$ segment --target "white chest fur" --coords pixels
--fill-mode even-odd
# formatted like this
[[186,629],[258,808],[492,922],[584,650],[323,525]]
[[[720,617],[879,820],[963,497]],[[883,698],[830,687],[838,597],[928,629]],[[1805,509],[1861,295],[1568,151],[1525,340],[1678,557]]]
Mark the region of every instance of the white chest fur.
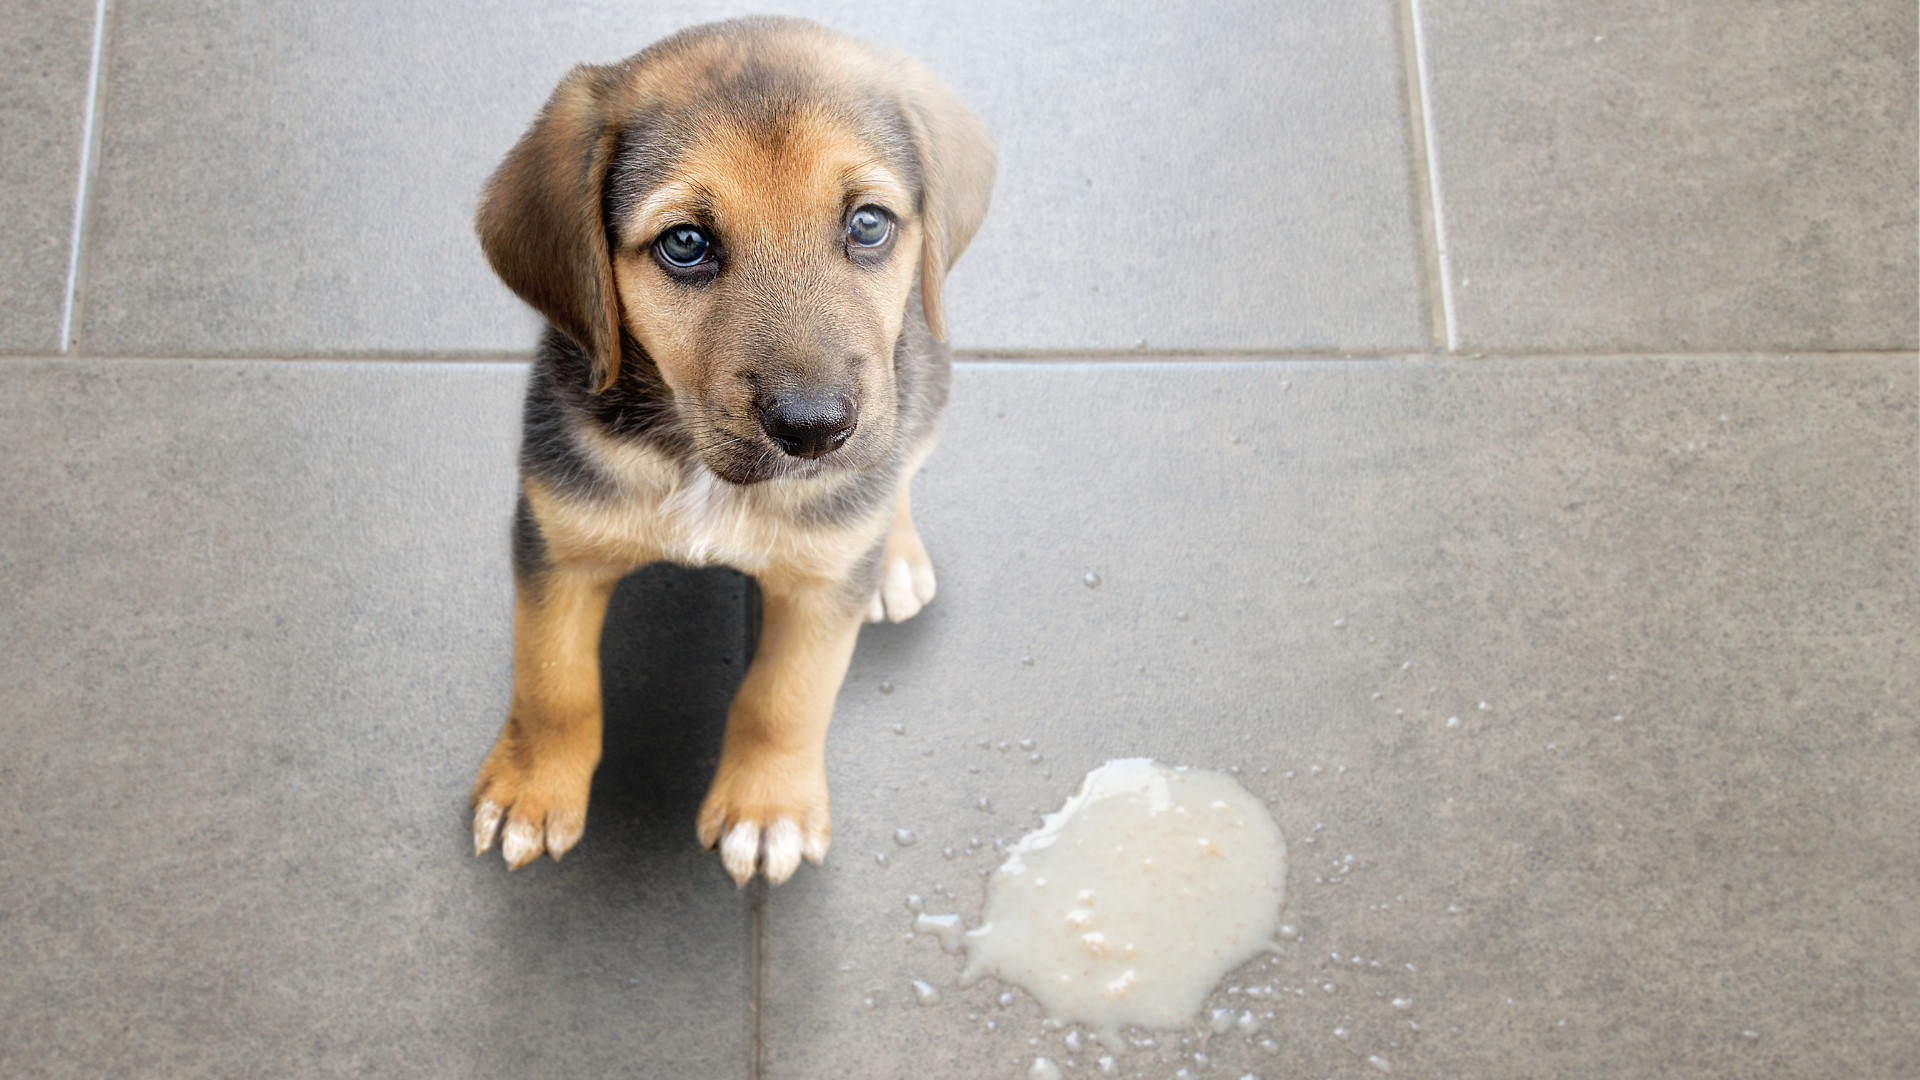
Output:
[[838,481],[831,475],[782,477],[750,485],[730,484],[699,462],[680,459],[654,447],[590,435],[584,439],[590,459],[613,484],[613,493],[584,499],[563,497],[527,484],[548,543],[570,562],[584,557],[620,570],[662,560],[692,566],[726,565],[760,577],[771,572],[838,577],[884,536],[888,511],[883,507],[865,519],[831,524],[808,521],[804,510]]

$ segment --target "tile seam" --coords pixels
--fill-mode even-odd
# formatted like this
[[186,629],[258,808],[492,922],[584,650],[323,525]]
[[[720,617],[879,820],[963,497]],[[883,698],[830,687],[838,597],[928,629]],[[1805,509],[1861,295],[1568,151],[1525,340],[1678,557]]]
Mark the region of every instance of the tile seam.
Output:
[[1460,346],[1452,283],[1449,249],[1437,147],[1430,71],[1421,0],[1407,0],[1407,10],[1411,22],[1414,58],[1424,146],[1424,162],[1437,258],[1446,349],[1456,353]]
[[98,117],[102,97],[103,59],[109,14],[108,0],[96,0],[78,174],[76,187],[65,291],[63,298],[58,352],[65,356],[72,353],[74,342],[73,326],[79,303],[79,292],[83,285],[83,251],[87,237],[87,226],[97,164]]
[[[1682,360],[1843,359],[1920,359],[1920,351],[1913,348],[1859,348],[1822,350],[1770,349],[1594,351],[1572,350],[1484,350],[1471,353],[1428,350],[1388,350],[1365,352],[1290,352],[1283,350],[1197,350],[1189,352],[1121,352],[1075,351],[1012,353],[986,352],[955,354],[954,363],[962,365],[1058,365],[1091,363],[1114,366],[1169,363],[1335,363],[1375,360],[1455,360],[1464,362],[1530,360],[1625,360],[1648,359]],[[0,354],[0,366],[66,361],[103,364],[383,364],[425,367],[446,366],[510,366],[531,364],[534,356],[464,355],[234,355],[78,355]]]
[[1441,273],[1428,167],[1429,143],[1426,132],[1426,109],[1420,90],[1419,68],[1413,30],[1414,16],[1410,0],[1401,0],[1396,6],[1398,17],[1397,34],[1401,63],[1401,88],[1407,112],[1406,134],[1409,145],[1409,202],[1417,218],[1415,225],[1422,266],[1422,302],[1427,321],[1427,343],[1432,348],[1444,347],[1446,318],[1442,300]]
[[[1231,348],[1176,350],[1090,349],[966,350],[953,353],[954,363],[1052,363],[1097,361],[1114,363],[1196,361],[1341,361],[1382,358],[1437,357],[1458,359],[1665,358],[1912,356],[1919,350],[1912,346],[1866,346],[1854,348],[1801,349],[1796,347],[1701,349],[1480,348],[1473,351],[1434,349],[1388,349],[1362,350],[1263,348]],[[538,358],[533,354],[469,353],[415,354],[397,351],[390,353],[97,353],[80,355],[63,353],[0,353],[0,363],[60,359],[118,362],[191,363],[210,362],[259,363],[353,363],[432,365],[459,364],[527,365]]]
[[750,999],[748,1004],[749,1037],[748,1080],[760,1080],[762,1073],[762,1029],[761,1020],[763,988],[763,937],[764,907],[767,897],[767,887],[763,877],[754,877],[751,886],[749,932]]

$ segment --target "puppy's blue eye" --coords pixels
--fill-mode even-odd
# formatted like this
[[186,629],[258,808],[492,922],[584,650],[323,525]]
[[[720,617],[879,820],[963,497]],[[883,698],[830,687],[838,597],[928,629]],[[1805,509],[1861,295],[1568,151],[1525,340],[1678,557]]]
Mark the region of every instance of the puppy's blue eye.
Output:
[[856,246],[868,248],[877,247],[886,241],[891,233],[891,219],[882,211],[875,207],[868,206],[857,209],[848,219],[847,232],[849,241]]
[[707,260],[711,252],[712,244],[705,232],[694,226],[682,225],[669,228],[656,239],[655,246],[660,258],[672,266],[686,268],[695,266]]

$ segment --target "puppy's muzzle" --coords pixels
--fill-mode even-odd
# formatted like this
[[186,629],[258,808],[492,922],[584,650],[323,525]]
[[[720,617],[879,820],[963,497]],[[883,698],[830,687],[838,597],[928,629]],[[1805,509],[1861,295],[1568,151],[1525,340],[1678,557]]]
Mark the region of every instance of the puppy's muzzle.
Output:
[[857,424],[856,407],[849,398],[839,393],[789,394],[768,397],[755,404],[760,423],[768,438],[790,456],[806,459],[816,459],[843,446]]

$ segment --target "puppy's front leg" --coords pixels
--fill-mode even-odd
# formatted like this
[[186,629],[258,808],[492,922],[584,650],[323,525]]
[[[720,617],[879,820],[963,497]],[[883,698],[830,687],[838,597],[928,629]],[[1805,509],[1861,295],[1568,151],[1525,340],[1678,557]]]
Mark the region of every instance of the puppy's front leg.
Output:
[[802,856],[818,864],[824,857],[832,835],[823,749],[835,699],[846,672],[861,623],[861,605],[848,599],[846,586],[831,581],[785,582],[763,579],[764,617],[756,658],[731,706],[718,771],[698,817],[698,837],[707,848],[720,847],[723,863],[736,882],[743,885],[760,866],[771,883],[782,883],[795,871]]
[[515,870],[547,851],[557,860],[578,841],[584,829],[591,779],[601,754],[602,710],[598,649],[606,609],[619,575],[560,567],[549,567],[517,576],[514,627],[514,681],[508,721],[480,770],[472,794],[474,847],[476,856],[490,848],[503,820],[502,855]]

